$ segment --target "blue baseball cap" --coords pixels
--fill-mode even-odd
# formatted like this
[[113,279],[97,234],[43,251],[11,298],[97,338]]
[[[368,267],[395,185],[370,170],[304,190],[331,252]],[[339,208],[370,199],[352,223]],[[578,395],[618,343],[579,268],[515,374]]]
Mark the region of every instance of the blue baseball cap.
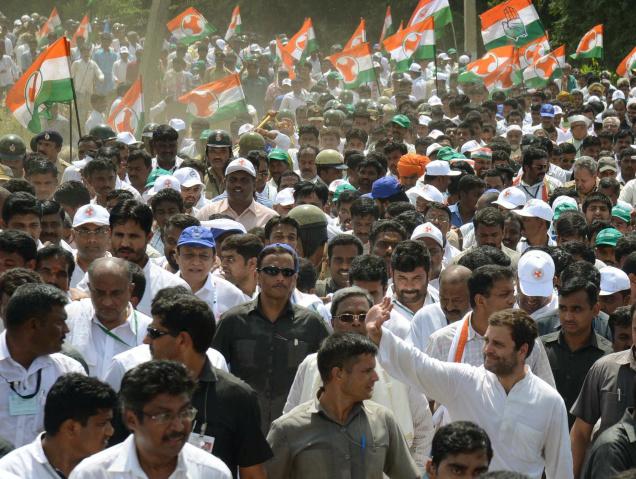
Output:
[[374,199],[385,199],[395,195],[401,192],[402,188],[399,182],[395,177],[391,176],[386,176],[374,181],[372,186],[371,197]]
[[214,237],[210,229],[200,226],[192,226],[184,229],[179,238],[177,243],[177,247],[184,246],[195,246],[207,248],[216,248]]
[[555,114],[554,106],[550,104],[545,104],[541,106],[540,112],[540,116],[543,117],[548,117],[552,118],[556,115]]

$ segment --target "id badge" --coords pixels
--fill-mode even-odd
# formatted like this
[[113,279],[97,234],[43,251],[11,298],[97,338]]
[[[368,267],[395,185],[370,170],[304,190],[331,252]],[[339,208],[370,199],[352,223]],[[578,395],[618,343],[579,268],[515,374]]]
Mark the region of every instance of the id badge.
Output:
[[189,437],[188,442],[196,447],[206,451],[211,454],[213,449],[215,438],[210,436],[204,435],[197,433],[191,433]]
[[18,395],[14,392],[10,390],[9,399],[9,412],[10,416],[35,415],[38,411],[39,408],[37,399],[38,395],[28,399],[23,398]]

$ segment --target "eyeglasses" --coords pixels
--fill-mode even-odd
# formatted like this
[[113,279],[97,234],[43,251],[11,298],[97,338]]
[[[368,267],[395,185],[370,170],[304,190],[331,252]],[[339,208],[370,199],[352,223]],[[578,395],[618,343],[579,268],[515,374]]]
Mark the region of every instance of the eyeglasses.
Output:
[[167,425],[172,423],[176,418],[181,422],[190,422],[195,418],[197,413],[197,409],[193,407],[189,407],[182,410],[177,413],[168,412],[151,415],[141,410],[139,411],[143,416],[147,417],[157,424],[160,425]]
[[262,272],[268,275],[273,277],[277,276],[281,274],[285,277],[291,277],[296,273],[296,269],[286,268],[281,268],[274,266],[267,266],[262,268],[258,268],[257,271]]
[[157,329],[153,327],[149,326],[148,326],[146,331],[147,335],[150,339],[155,340],[164,336],[168,335],[172,335],[170,332]]
[[361,323],[364,323],[366,318],[366,314],[365,313],[359,314],[352,314],[346,313],[340,315],[334,316],[334,319],[337,319],[342,322],[347,323],[352,323],[356,320]]
[[433,223],[437,223],[444,224],[449,223],[449,222],[448,218],[444,217],[438,217],[433,216],[429,217],[424,218],[429,222]]
[[108,233],[109,229],[108,227],[102,227],[95,230],[79,229],[74,229],[74,232],[80,237],[85,238],[93,236],[100,236],[104,235]]

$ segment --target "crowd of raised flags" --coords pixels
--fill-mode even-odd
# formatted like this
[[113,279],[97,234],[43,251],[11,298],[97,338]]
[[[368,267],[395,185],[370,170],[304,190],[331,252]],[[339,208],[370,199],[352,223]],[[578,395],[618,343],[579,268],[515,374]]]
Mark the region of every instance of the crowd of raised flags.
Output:
[[480,58],[447,46],[455,31],[449,0],[415,0],[411,16],[399,23],[387,4],[377,38],[368,34],[369,18],[351,19],[351,36],[333,45],[316,16],[273,36],[260,35],[236,5],[223,32],[218,20],[191,5],[166,22],[158,59],[144,57],[147,39],[125,25],[79,13],[78,20],[63,20],[55,6],[48,17],[33,13],[11,21],[0,15],[0,100],[22,128],[0,137],[0,377],[0,479],[58,477],[75,479],[115,477],[441,479],[464,477],[539,479],[636,479],[636,343],[636,46],[611,72],[606,69],[603,25],[592,19],[577,45],[555,44],[531,0],[505,0],[480,13]]

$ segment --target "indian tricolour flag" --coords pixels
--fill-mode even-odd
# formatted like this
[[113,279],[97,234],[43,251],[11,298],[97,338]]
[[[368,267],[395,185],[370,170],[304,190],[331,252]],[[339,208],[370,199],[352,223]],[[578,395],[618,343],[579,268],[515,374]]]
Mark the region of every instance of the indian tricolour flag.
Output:
[[524,70],[523,75],[524,84],[528,88],[540,88],[544,87],[552,80],[562,75],[562,71],[565,64],[565,45],[563,45],[547,54],[539,58],[530,66]]
[[349,40],[344,46],[343,50],[347,50],[354,47],[366,42],[366,21],[362,17],[358,26]]
[[187,45],[206,38],[210,34],[215,32],[216,30],[205,18],[200,12],[193,7],[189,7],[183,12],[171,20],[166,24],[168,29],[173,36],[180,42]]
[[452,15],[448,0],[420,0],[413,12],[408,24],[410,26],[421,22],[432,16],[434,19],[435,28],[436,27],[440,33],[443,26],[452,23]]
[[619,76],[626,76],[628,72],[631,72],[636,66],[636,46],[630,52],[621,62],[617,67],[616,71]]
[[483,83],[486,88],[490,91],[497,89],[500,90],[507,90],[520,83],[521,79],[521,71],[519,68],[516,50],[514,46],[509,45],[495,48],[489,51],[481,58],[468,64],[465,71],[459,75],[458,81],[461,83]]
[[400,30],[393,35],[384,40],[383,45],[386,51],[390,54],[391,58],[395,63],[395,71],[400,72],[404,72],[408,70],[410,63],[416,52],[422,48],[421,54],[432,53],[430,58],[434,58],[434,37],[433,18],[429,17],[427,20]]
[[388,5],[386,10],[383,24],[379,41],[380,44],[382,44],[385,38],[386,38],[394,33],[394,30],[390,5]]
[[480,15],[482,27],[481,32],[485,48],[490,50],[499,46],[511,44],[520,47],[546,34],[537,12],[531,0],[508,0],[499,4]]
[[241,19],[239,6],[237,5],[233,10],[231,17],[231,20],[229,25],[225,36],[225,40],[227,41],[234,36],[241,33],[242,23]]
[[584,35],[578,44],[576,52],[570,56],[575,59],[586,58],[603,58],[603,25],[600,24],[595,26]]
[[365,42],[349,49],[344,50],[328,57],[327,58],[339,72],[343,79],[345,89],[354,89],[364,84],[376,81],[375,73],[373,66],[372,52],[369,44]]
[[318,49],[313,24],[311,18],[306,18],[299,31],[290,39],[285,47],[288,53],[297,61],[299,61],[305,58]]
[[276,54],[279,60],[281,65],[281,69],[287,71],[289,78],[293,80],[296,77],[294,67],[294,59],[284,46],[282,44],[280,38],[276,37]]
[[518,49],[519,65],[523,70],[533,64],[539,58],[547,54],[551,49],[547,36],[542,36],[526,44]]
[[62,34],[62,23],[56,8],[54,7],[48,19],[42,26],[35,36],[40,46],[46,43],[48,34],[54,32],[58,34]]
[[48,106],[54,103],[63,103],[73,101],[74,96],[69,66],[70,46],[66,37],[61,37],[42,52],[9,91],[6,98],[6,105],[21,125],[38,134],[41,130],[40,114],[47,114]]
[[138,77],[121,99],[108,118],[108,123],[117,133],[124,132],[130,132],[134,134],[138,131],[139,127],[143,125],[143,94],[141,77]]
[[213,82],[202,85],[187,93],[179,97],[178,101],[187,105],[187,111],[196,118],[205,118],[215,121],[231,120],[242,114],[247,113],[247,107],[239,76],[238,74],[232,74]]
[[71,40],[71,46],[75,47],[77,44],[77,37],[83,37],[85,41],[88,41],[90,31],[91,31],[90,21],[88,15],[85,15],[82,19],[78,27]]

